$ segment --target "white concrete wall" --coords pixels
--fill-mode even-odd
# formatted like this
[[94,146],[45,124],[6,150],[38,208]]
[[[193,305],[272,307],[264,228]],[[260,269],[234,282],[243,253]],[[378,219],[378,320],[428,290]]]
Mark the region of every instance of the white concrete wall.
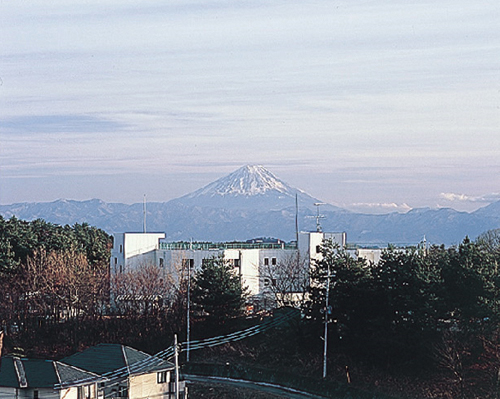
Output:
[[126,271],[144,264],[156,264],[156,251],[159,247],[159,240],[165,238],[165,233],[118,233],[113,236],[113,246],[111,251],[110,268],[111,273],[117,273]]
[[331,240],[335,244],[337,244],[342,247],[345,247],[347,238],[345,232],[331,233],[333,232],[299,232],[299,243],[298,245],[301,256],[305,256],[311,260],[317,260],[321,259],[321,253],[320,249],[323,242],[323,240]]
[[248,287],[249,291],[249,294],[253,296],[261,294],[261,284],[259,276],[260,254],[261,250],[257,249],[243,249],[239,251],[241,255],[241,270],[242,284]]
[[368,264],[370,263],[374,264],[378,264],[381,258],[383,250],[381,249],[363,249],[359,248],[361,249],[357,249],[357,255],[358,259],[361,258],[366,260]]
[[171,376],[170,377],[170,372],[167,372],[167,381],[164,383],[157,383],[157,375],[156,371],[151,373],[133,376],[130,377],[129,382],[129,399],[140,398],[153,398],[162,399],[168,397],[169,384]]

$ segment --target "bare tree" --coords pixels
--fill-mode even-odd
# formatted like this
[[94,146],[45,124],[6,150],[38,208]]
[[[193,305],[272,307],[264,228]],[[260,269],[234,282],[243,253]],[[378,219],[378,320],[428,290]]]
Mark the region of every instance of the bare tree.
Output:
[[309,270],[307,258],[302,256],[298,252],[289,255],[275,265],[269,264],[260,266],[260,275],[264,283],[264,295],[273,301],[277,307],[289,306],[302,307],[306,299],[309,283]]
[[106,301],[107,281],[107,271],[89,265],[85,254],[69,251],[57,252],[53,251],[49,253],[42,249],[35,252],[21,267],[20,277],[15,282],[21,305],[20,311],[25,318],[42,317],[46,320],[55,322],[65,319],[92,317],[101,314]]
[[115,304],[118,311],[123,314],[144,314],[155,313],[172,303],[175,297],[176,290],[175,277],[169,273],[165,273],[162,268],[154,264],[148,263],[144,263],[133,269],[122,273],[115,273],[112,278],[111,282]]

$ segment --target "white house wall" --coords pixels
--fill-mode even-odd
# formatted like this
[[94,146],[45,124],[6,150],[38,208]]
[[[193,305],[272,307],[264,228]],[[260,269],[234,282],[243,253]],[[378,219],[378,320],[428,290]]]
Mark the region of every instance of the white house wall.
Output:
[[155,371],[154,373],[150,373],[133,376],[129,377],[129,396],[131,399],[136,398],[150,398],[163,399],[169,397],[169,392],[170,372],[167,372],[167,381],[164,383],[157,383],[157,374]]

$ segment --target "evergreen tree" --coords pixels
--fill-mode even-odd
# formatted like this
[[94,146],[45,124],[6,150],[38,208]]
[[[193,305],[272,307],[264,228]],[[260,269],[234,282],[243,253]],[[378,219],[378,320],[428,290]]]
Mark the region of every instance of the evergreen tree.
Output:
[[217,258],[207,259],[203,262],[202,267],[196,274],[193,281],[192,300],[195,309],[199,311],[206,316],[209,321],[217,325],[221,325],[228,319],[242,315],[243,310],[243,306],[248,295],[246,287],[243,287],[240,277],[235,271],[229,263],[225,261],[221,256]]

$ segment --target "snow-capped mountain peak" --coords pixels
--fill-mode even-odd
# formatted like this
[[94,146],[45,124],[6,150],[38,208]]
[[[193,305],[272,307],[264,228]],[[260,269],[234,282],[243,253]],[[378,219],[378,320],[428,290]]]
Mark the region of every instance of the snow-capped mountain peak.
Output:
[[260,165],[246,165],[226,176],[221,178],[190,194],[186,197],[191,198],[206,196],[212,197],[217,196],[256,196],[265,194],[270,192],[281,193],[287,195],[295,195],[296,190],[292,188],[278,178],[272,173]]

